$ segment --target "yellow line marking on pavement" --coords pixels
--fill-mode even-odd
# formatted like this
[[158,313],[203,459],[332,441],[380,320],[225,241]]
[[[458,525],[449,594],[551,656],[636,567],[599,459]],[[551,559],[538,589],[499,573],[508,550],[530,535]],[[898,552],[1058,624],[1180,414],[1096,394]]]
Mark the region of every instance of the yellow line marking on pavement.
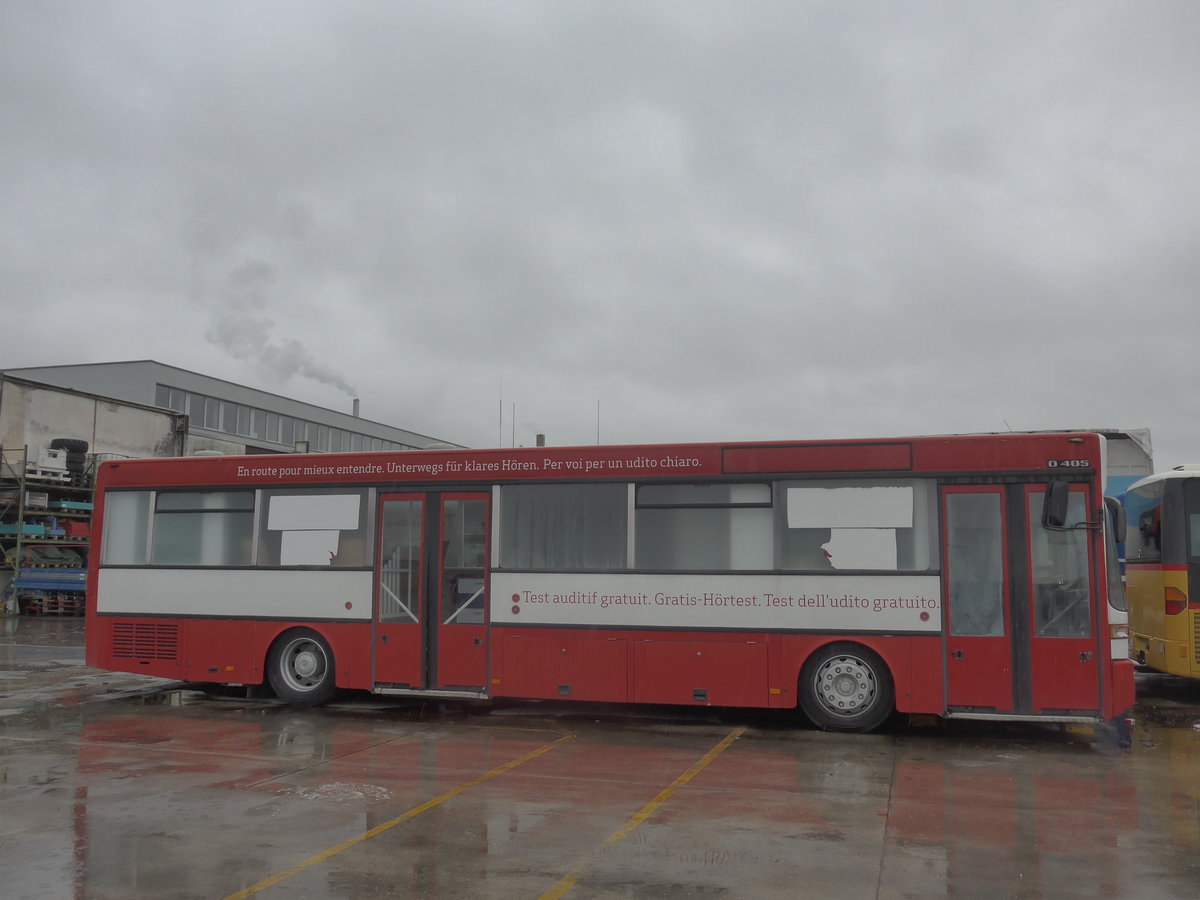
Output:
[[504,725],[499,726],[488,724],[470,724],[465,727],[493,732],[510,732],[544,734],[562,734],[561,728],[554,728],[548,727],[540,728],[524,727]]
[[[689,782],[720,755],[747,730],[747,726],[740,726],[735,729],[644,806],[622,826],[601,843],[602,848],[616,843],[624,839],[646,820],[681,787]],[[538,900],[557,900],[573,887],[592,865],[595,860],[589,860],[570,872],[541,896]]]
[[528,752],[477,777],[461,784],[407,811],[401,815],[331,847],[294,865],[286,870],[271,876],[237,892],[226,896],[223,900],[244,900],[259,892],[372,838],[433,808],[475,786],[524,764],[546,753],[565,742],[573,739],[574,735],[567,734],[549,744]]

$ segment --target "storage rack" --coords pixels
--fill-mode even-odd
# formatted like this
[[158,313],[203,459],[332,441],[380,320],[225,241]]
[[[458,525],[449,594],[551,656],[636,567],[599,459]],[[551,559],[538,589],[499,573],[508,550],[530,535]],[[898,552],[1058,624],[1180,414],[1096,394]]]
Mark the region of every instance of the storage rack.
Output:
[[[0,558],[13,576],[0,597],[0,611],[12,607],[8,601],[15,596],[17,609],[22,614],[83,615],[85,583],[93,494],[95,458],[78,449],[84,442],[63,439],[51,442],[52,449],[31,457],[28,446],[17,449],[0,448]],[[67,444],[72,461],[68,466],[61,460],[68,454],[55,444]]]

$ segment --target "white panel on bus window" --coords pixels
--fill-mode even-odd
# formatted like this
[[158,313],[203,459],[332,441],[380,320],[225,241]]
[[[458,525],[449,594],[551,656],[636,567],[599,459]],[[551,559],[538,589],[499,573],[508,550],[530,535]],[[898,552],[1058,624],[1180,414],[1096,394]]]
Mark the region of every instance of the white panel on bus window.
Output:
[[281,538],[280,565],[287,566],[307,565],[312,566],[329,566],[338,549],[340,532],[336,530],[296,530],[284,531]]
[[309,530],[356,530],[359,526],[360,495],[356,494],[340,495],[319,495],[279,495],[271,497],[267,529],[272,530],[292,531]]
[[787,491],[788,528],[911,528],[913,523],[913,492],[911,486],[827,487],[789,487]]
[[898,568],[896,533],[891,529],[856,528],[852,529],[833,529],[830,541],[826,544],[832,568],[849,569],[894,570]]

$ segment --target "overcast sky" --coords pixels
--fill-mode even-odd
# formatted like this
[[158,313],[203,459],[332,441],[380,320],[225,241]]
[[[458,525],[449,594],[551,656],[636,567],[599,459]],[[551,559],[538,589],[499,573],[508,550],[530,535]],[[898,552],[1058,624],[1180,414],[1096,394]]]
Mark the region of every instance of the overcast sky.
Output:
[[1158,469],[1200,460],[1200,251],[1200,4],[1194,1],[768,2],[506,0],[502,2],[77,2],[0,0],[0,368],[149,358],[347,412],[359,396],[364,417],[473,447],[528,444],[542,431],[550,444],[831,438],[1075,427],[1151,427]]

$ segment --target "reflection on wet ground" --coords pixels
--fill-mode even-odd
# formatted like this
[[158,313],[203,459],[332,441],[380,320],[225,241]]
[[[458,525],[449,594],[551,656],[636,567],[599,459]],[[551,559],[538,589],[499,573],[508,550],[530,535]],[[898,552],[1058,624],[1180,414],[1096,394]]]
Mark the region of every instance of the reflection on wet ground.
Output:
[[80,617],[60,617],[0,616],[0,649],[16,645],[29,646],[50,646],[69,647],[82,653],[84,644],[84,619]]
[[812,731],[783,716],[724,711],[567,704],[506,704],[489,710],[357,696],[321,710],[293,710],[276,703],[174,688],[102,703],[46,704],[0,720],[0,897],[158,898],[605,897],[787,897],[835,894],[840,897],[1196,897],[1200,870],[1200,685],[1141,674],[1131,747],[1123,750],[1107,735],[1041,726],[899,725],[881,734],[842,736]]
[[84,624],[82,619],[73,617],[0,617],[0,720],[45,708],[64,705],[73,706],[97,700],[139,694],[160,689],[172,682],[128,674],[104,672],[88,668],[84,664]]

